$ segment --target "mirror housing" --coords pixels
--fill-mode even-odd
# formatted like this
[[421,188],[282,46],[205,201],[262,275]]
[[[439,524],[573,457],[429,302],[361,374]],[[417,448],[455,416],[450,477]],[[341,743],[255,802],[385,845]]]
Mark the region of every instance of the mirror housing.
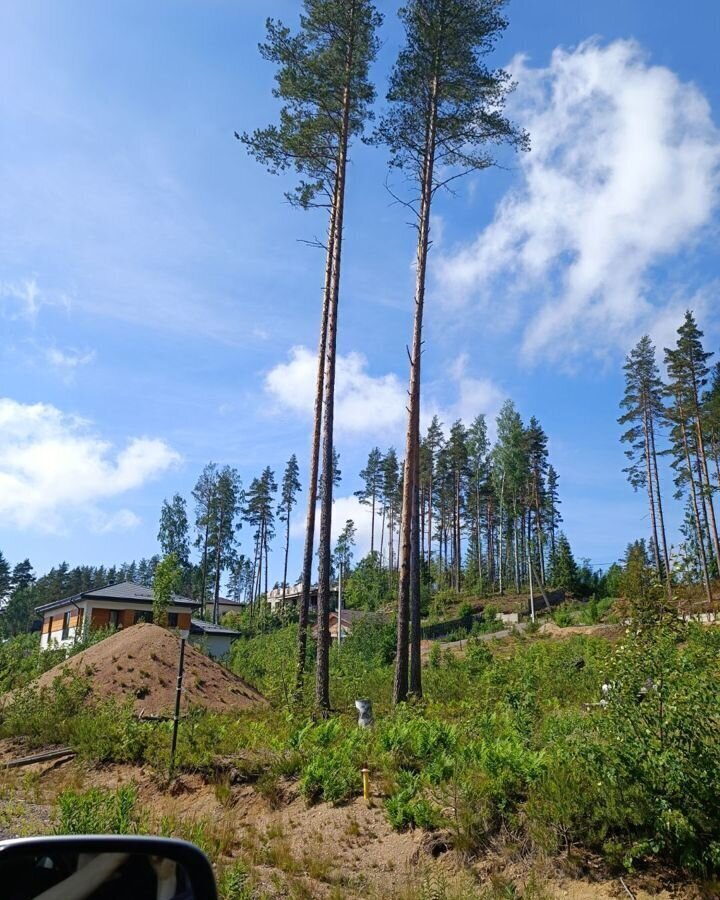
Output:
[[[22,875],[22,861],[41,858],[56,859],[84,855],[90,857],[106,854],[169,860],[180,867],[191,890],[177,895],[184,900],[217,900],[217,892],[213,870],[206,856],[194,845],[185,841],[167,838],[139,836],[110,836],[58,836],[23,838],[0,841],[0,883],[3,887],[3,896],[8,896],[9,884],[5,873],[13,872]],[[84,895],[80,890],[75,896],[68,895],[67,900],[85,900],[85,896],[92,898],[92,892]],[[35,896],[41,896],[42,890],[39,894],[25,893],[29,900]],[[121,878],[117,885],[122,888]]]

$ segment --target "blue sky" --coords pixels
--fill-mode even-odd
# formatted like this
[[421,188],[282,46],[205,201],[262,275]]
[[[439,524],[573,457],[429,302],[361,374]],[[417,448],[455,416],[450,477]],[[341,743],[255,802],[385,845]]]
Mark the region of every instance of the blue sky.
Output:
[[[0,547],[12,562],[28,555],[40,572],[55,563],[111,563],[154,553],[160,503],[177,490],[187,495],[208,459],[237,466],[246,484],[268,463],[280,473],[291,451],[297,453],[304,477],[323,258],[301,241],[323,234],[322,217],[291,210],[282,197],[288,183],[264,173],[232,135],[273,121],[272,70],[256,53],[268,13],[294,24],[300,4],[294,0],[105,0],[5,0],[0,9]],[[506,395],[514,399],[525,419],[536,414],[549,435],[552,461],[559,472],[566,530],[577,555],[605,565],[621,555],[627,541],[647,533],[646,502],[626,485],[617,423],[623,353],[647,330],[660,345],[669,341],[686,305],[695,309],[711,350],[720,350],[717,306],[720,77],[716,63],[720,13],[712,0],[697,0],[689,16],[668,0],[587,2],[516,0],[509,5],[510,26],[494,60],[511,68],[519,84],[510,112],[532,132],[533,152],[466,181],[436,205],[427,323],[424,414],[439,412],[444,421],[496,411]],[[413,234],[385,189],[386,159],[382,151],[359,145],[352,150],[340,324],[339,447],[343,480],[336,505],[336,525],[358,515],[352,495],[369,448],[402,444],[406,344],[410,334]],[[394,2],[378,3],[386,18],[376,76],[381,108],[385,79],[401,38]],[[298,569],[301,512],[297,514],[291,573]]]

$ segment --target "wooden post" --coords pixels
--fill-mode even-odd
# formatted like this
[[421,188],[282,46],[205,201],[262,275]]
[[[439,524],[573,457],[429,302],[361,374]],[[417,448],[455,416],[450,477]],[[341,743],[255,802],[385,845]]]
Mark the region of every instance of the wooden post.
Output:
[[184,668],[185,644],[189,631],[180,631],[180,651],[177,680],[175,707],[173,722],[173,728],[169,774],[172,779],[174,773],[176,750],[179,722],[183,675]]

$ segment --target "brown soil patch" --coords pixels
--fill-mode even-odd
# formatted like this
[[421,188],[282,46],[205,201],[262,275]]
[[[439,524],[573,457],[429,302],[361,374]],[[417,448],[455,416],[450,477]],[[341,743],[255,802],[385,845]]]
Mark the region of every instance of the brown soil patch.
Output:
[[626,629],[624,625],[610,624],[582,625],[561,627],[552,622],[547,622],[540,626],[538,633],[542,635],[547,635],[553,637],[569,637],[575,635],[582,635],[615,638],[625,633]]
[[[174,709],[180,641],[178,637],[169,631],[153,624],[140,623],[119,632],[79,653],[45,673],[32,684],[39,688],[47,687],[66,671],[88,678],[91,688],[90,698],[101,699],[112,697],[122,701],[129,697],[133,698],[133,706],[136,714],[153,715],[169,714]],[[238,711],[266,702],[261,694],[234,674],[186,643],[181,709],[184,713],[192,705],[222,712]]]

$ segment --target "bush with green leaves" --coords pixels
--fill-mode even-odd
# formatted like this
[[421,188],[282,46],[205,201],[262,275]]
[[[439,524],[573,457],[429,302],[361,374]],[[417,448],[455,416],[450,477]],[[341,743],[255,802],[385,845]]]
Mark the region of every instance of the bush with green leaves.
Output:
[[68,790],[59,794],[57,802],[57,814],[56,833],[68,835],[97,834],[130,834],[137,833],[140,826],[136,811],[137,791],[134,785],[123,785],[114,791],[96,787],[83,791]]

